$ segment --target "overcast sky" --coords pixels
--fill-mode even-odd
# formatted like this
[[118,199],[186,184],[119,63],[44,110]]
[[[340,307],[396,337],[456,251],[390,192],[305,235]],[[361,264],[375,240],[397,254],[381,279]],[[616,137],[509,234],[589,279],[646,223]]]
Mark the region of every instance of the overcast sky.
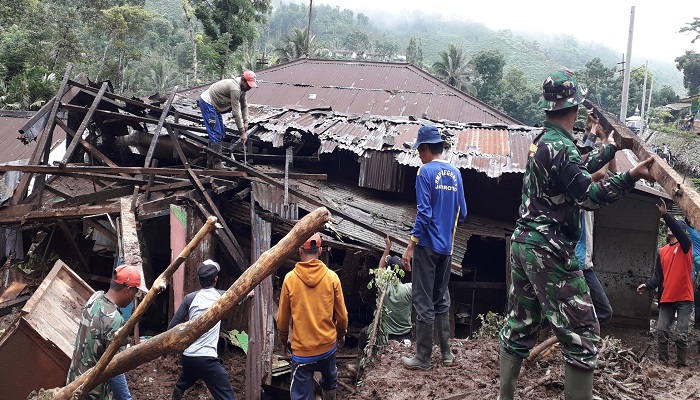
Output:
[[671,62],[687,50],[700,51],[700,40],[692,44],[693,35],[677,33],[680,28],[693,21],[693,17],[700,17],[700,0],[640,0],[636,1],[618,0],[545,1],[541,0],[518,1],[486,0],[473,1],[455,0],[314,0],[315,4],[330,4],[360,12],[366,12],[375,24],[371,11],[379,9],[400,14],[419,10],[429,13],[437,13],[483,23],[488,27],[495,30],[508,29],[515,31],[544,32],[555,32],[572,35],[582,42],[601,43],[621,53],[626,52],[630,22],[631,6],[636,5],[632,54],[634,58],[655,59]]

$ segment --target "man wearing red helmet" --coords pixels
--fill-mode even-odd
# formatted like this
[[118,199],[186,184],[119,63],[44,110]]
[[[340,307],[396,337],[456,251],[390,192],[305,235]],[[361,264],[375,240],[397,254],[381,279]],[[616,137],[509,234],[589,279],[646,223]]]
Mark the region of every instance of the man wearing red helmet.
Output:
[[[66,382],[68,385],[96,364],[111,343],[116,333],[125,323],[119,309],[128,306],[134,299],[139,290],[148,291],[142,282],[141,273],[134,265],[120,265],[115,269],[113,278],[108,291],[97,291],[88,300],[82,311],[80,324],[75,343],[75,347]],[[95,400],[102,399],[131,400],[124,373],[111,378],[107,383],[100,384],[87,395],[86,399]]]
[[[225,127],[223,122],[222,113],[231,112],[242,141],[245,142],[247,138],[248,122],[248,106],[246,98],[246,92],[253,88],[257,87],[256,76],[253,71],[247,70],[241,76],[228,79],[224,79],[214,83],[199,97],[198,102],[209,138],[210,148],[218,153],[222,152],[222,141],[225,136]],[[208,155],[207,162],[207,168],[221,169],[223,166],[220,160]]]

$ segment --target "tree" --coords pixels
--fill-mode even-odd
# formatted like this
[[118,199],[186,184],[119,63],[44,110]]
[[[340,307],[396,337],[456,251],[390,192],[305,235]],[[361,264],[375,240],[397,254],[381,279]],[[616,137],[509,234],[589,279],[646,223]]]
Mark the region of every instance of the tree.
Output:
[[689,32],[693,32],[697,35],[691,40],[691,43],[695,43],[696,40],[700,39],[700,17],[694,17],[694,20],[691,22],[686,24],[686,26],[681,28],[679,32],[682,33]]
[[420,38],[411,37],[409,44],[406,51],[407,62],[421,68],[423,67],[423,57],[422,46]]
[[139,43],[145,32],[145,23],[154,19],[156,15],[146,11],[140,6],[123,5],[109,8],[102,11],[101,17],[95,21],[95,32],[101,32],[107,39],[104,45],[101,61],[98,66],[96,80],[105,77],[112,80],[115,87],[122,88],[124,70],[130,61],[139,59],[143,53]]
[[454,45],[450,44],[447,51],[439,51],[440,60],[434,63],[432,67],[435,75],[440,79],[452,86],[469,94],[473,94],[477,91],[471,81],[474,72],[468,66],[461,48]]
[[700,89],[700,55],[694,51],[686,51],[685,55],[680,56],[675,59],[677,69],[683,73],[684,77],[683,83],[685,88],[688,90],[688,95],[691,96],[697,94]]
[[215,42],[221,43],[221,39],[226,35],[227,43],[227,50],[219,49],[220,61],[224,62],[218,72],[221,78],[224,74],[228,59],[227,55],[237,50],[243,43],[253,41],[257,32],[256,25],[266,23],[266,14],[271,10],[271,0],[191,0],[195,15],[202,24],[205,34]]
[[503,112],[527,125],[533,125],[541,121],[542,114],[537,105],[541,95],[541,91],[537,86],[528,84],[524,76],[523,71],[517,68],[511,68],[507,73],[503,80],[503,88],[501,96],[501,108]]
[[370,41],[369,37],[365,31],[356,29],[351,32],[347,34],[343,41],[343,44],[346,49],[359,53],[367,53],[370,49]]
[[472,59],[470,63],[479,76],[475,83],[477,97],[488,104],[497,105],[499,100],[499,95],[501,92],[501,87],[503,76],[503,71],[505,64],[505,57],[497,50],[481,50]]
[[679,96],[677,95],[672,87],[668,85],[665,85],[652,95],[651,106],[654,107],[675,103],[679,101]]
[[[284,35],[280,44],[274,51],[276,56],[278,57],[278,63],[286,62],[300,58],[306,55],[306,44],[308,33],[308,28],[302,29],[294,28],[291,35],[287,34]],[[309,46],[312,47],[314,36],[309,39]]]
[[584,82],[587,86],[589,91],[588,98],[599,106],[609,111],[619,110],[620,106],[621,97],[620,93],[621,89],[621,80],[616,78],[616,72],[615,68],[609,68],[604,65],[600,58],[596,57],[585,64],[585,69],[578,74],[579,82]]

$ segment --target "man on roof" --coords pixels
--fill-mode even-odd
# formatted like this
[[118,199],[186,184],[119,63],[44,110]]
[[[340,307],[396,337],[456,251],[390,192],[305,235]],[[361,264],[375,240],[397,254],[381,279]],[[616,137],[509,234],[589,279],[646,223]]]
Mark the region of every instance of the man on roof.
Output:
[[[220,154],[222,150],[222,142],[225,136],[225,126],[223,122],[222,114],[230,111],[234,120],[241,139],[244,144],[247,139],[248,121],[248,106],[246,94],[251,88],[257,87],[256,76],[253,71],[247,70],[240,76],[221,80],[212,84],[209,88],[202,93],[198,101],[209,139],[209,147]],[[220,159],[208,154],[207,161],[207,168],[222,169],[223,165]]]

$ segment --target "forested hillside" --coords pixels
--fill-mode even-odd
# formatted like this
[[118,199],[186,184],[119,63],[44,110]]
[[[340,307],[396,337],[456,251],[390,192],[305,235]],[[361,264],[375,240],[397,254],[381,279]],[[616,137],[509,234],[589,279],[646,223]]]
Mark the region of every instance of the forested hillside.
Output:
[[[110,79],[117,92],[129,95],[145,95],[212,81],[248,69],[258,69],[304,56],[319,58],[362,59],[390,62],[410,62],[423,68],[452,85],[529,124],[540,119],[534,104],[539,96],[538,87],[546,73],[560,66],[574,68],[589,84],[592,97],[606,108],[619,111],[621,79],[617,64],[622,55],[599,45],[582,44],[572,37],[538,38],[491,30],[480,23],[436,20],[434,16],[414,13],[389,22],[384,15],[366,14],[314,2],[311,34],[307,51],[308,5],[273,0],[183,0],[0,0],[0,108],[36,109],[54,94],[67,63],[72,62],[92,80]],[[676,69],[674,59],[664,64],[653,63],[648,67],[655,80],[652,104],[665,104],[687,94],[682,73]],[[644,70],[642,65],[632,65],[634,71],[630,91],[630,114],[640,102]],[[697,60],[688,56],[693,66]]]

